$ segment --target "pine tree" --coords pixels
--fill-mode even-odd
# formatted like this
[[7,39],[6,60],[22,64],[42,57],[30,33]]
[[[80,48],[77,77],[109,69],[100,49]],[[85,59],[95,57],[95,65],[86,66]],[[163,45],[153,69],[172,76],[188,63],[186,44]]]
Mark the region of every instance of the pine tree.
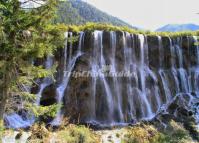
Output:
[[[52,74],[51,70],[46,70],[41,66],[35,66],[32,61],[38,58],[43,58],[54,53],[56,49],[63,46],[64,40],[64,33],[65,27],[61,25],[52,25],[52,20],[56,6],[57,0],[1,0],[0,5],[0,125],[3,125],[3,117],[8,99],[13,95],[28,96],[32,95],[22,89],[25,86],[32,86],[35,79],[44,77]],[[26,6],[31,2],[32,2],[36,5],[32,6]]]

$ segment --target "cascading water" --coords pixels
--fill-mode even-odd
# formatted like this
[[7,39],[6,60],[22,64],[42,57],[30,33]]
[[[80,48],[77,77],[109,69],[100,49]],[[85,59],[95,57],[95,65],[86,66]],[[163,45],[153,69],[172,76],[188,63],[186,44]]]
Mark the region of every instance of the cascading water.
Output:
[[[114,86],[113,84],[114,89],[114,93],[116,97],[115,99],[114,108],[117,112],[119,116],[119,120],[121,121],[125,120],[124,119],[122,112],[121,94],[120,84],[118,80],[118,77],[114,77],[116,78],[113,78],[113,82]],[[115,55],[116,57],[115,53],[116,55],[116,34],[115,32],[111,32],[110,35],[111,43],[112,53],[110,61],[111,61],[111,72],[114,74],[116,74],[117,70],[116,63]]]
[[[10,115],[5,115],[4,119],[5,119],[8,128],[13,128],[15,129],[20,128],[24,128],[30,126],[34,123],[35,120],[33,115],[27,115],[29,114],[24,115],[20,115],[16,113],[14,113]],[[40,99],[44,89],[49,85],[53,82],[52,81],[51,78],[47,77],[43,79],[40,85],[39,91],[36,95],[36,100],[35,104],[39,106],[40,104]],[[51,57],[47,57],[47,59],[45,63],[45,67],[46,69],[50,69],[53,65],[53,58]],[[27,88],[23,88],[26,89],[25,91],[30,93],[30,90]],[[24,107],[20,108],[23,109],[23,108]]]
[[[148,49],[149,49],[147,41],[147,36],[141,35],[137,35],[137,40],[134,35],[124,32],[120,35],[116,32],[109,32],[110,43],[108,45],[106,40],[108,39],[106,35],[103,31],[95,31],[93,34],[93,43],[90,65],[92,73],[99,73],[100,76],[96,77],[92,77],[91,84],[92,85],[91,90],[90,105],[86,105],[91,108],[88,112],[89,119],[83,120],[83,122],[96,122],[102,125],[104,124],[113,125],[119,123],[128,123],[143,119],[146,120],[153,118],[160,109],[161,111],[161,107],[166,108],[165,106],[170,103],[175,95],[185,93],[189,96],[191,96],[192,88],[190,77],[190,72],[186,71],[183,66],[184,60],[182,49],[182,38],[178,39],[173,42],[171,38],[168,37],[168,41],[170,58],[170,68],[165,68],[164,47],[162,37],[157,36],[158,55],[153,55],[158,57],[159,61],[155,61],[159,66],[155,69],[151,69],[149,65],[150,64],[148,55],[149,53]],[[122,77],[123,78],[116,76],[106,77],[106,73],[116,73],[121,72],[121,68],[123,72],[130,72],[132,76]],[[103,67],[108,65],[111,68],[107,71],[101,72]],[[194,78],[199,78],[197,73]],[[195,81],[194,84],[197,86]]]
[[[140,47],[140,58],[137,63],[134,59],[133,46],[130,44],[132,36],[128,33],[123,32],[122,37],[123,45],[122,43],[123,55],[123,67],[122,72],[118,69],[122,66],[118,64],[117,54],[117,37],[116,32],[110,32],[110,52],[108,57],[104,57],[104,51],[103,44],[104,44],[102,31],[94,31],[94,40],[93,55],[91,63],[91,68],[93,73],[100,71],[99,77],[92,77],[92,94],[91,103],[92,115],[95,115],[91,118],[92,122],[94,120],[102,124],[107,124],[112,125],[131,121],[136,120],[136,108],[132,102],[136,102],[136,96],[140,101],[139,107],[142,114],[140,118],[145,119],[151,119],[155,114],[153,111],[152,106],[149,100],[149,95],[147,90],[152,90],[146,88],[145,83],[146,77],[150,77],[157,82],[157,78],[153,72],[147,66],[148,62],[145,56],[147,48],[147,44],[143,35],[138,35]],[[126,73],[133,73],[134,79],[135,77],[140,84],[140,88],[138,87],[138,83],[134,85],[131,75],[124,77],[120,77],[116,74],[121,72]],[[157,85],[153,87],[155,91],[156,101],[158,108],[160,107],[161,103],[159,96],[159,90]],[[101,72],[102,68],[110,64],[109,71],[110,75],[115,75],[117,76],[105,77],[105,73]],[[101,119],[100,114],[96,111],[101,110],[102,116],[106,119]],[[96,104],[104,100],[103,107],[97,105],[103,104]],[[96,93],[99,88],[104,92]],[[95,100],[101,97],[101,101],[97,101]],[[137,95],[135,95],[134,91],[137,91]],[[99,81],[102,85],[97,84]],[[126,90],[123,91],[124,85]]]
[[[112,93],[106,78],[105,76],[105,72],[103,68],[105,68],[106,65],[103,53],[103,32],[101,31],[95,31],[94,34],[94,42],[95,48],[94,46],[94,51],[98,52],[100,53],[93,53],[100,59],[95,60],[91,63],[92,71],[95,75],[95,72],[99,72],[98,75],[100,76],[96,77],[93,77],[93,83],[94,81],[93,88],[93,99],[95,99],[96,95],[96,81],[98,77],[99,79],[101,84],[104,89],[105,98],[106,100],[109,113],[108,120],[112,120],[113,112],[113,100]],[[93,105],[95,106],[95,104]],[[95,107],[93,108],[95,109]]]
[[[72,55],[72,51],[73,49],[72,44],[72,40],[71,40],[69,50],[69,56],[68,58],[67,56],[67,43],[64,50],[64,74],[61,84],[57,87],[56,91],[57,97],[57,102],[58,104],[62,104],[62,100],[64,95],[65,90],[67,87],[68,83],[70,79],[70,75],[73,69],[78,58],[82,55],[81,48],[81,42],[83,38],[84,34],[84,33],[81,32],[80,35],[80,40],[77,53],[74,54],[76,55]],[[63,117],[62,114],[61,109],[59,109],[55,118],[51,123],[51,125],[57,126],[58,124],[59,126]],[[72,39],[73,36],[72,33],[69,33],[71,39]],[[67,57],[68,59],[68,61],[67,62]],[[66,37],[67,39],[67,36]]]
[[144,113],[144,116],[142,117],[147,118],[151,118],[153,115],[152,109],[150,104],[147,98],[145,82],[146,80],[146,73],[145,69],[146,71],[145,58],[145,54],[144,52],[146,47],[145,46],[145,39],[144,35],[138,35],[140,42],[140,63],[139,61],[140,66],[138,67],[139,69],[140,75],[141,91],[141,95],[140,93],[141,98],[143,101],[146,107],[147,112],[145,114],[143,110],[142,112]]
[[[170,90],[168,81],[169,81],[167,76],[166,71],[163,70],[163,56],[164,58],[163,54],[163,50],[162,39],[159,35],[158,37],[158,41],[159,53],[159,64],[160,68],[159,66],[159,71],[158,71],[160,76],[163,87],[166,100],[166,103],[169,103],[170,102],[172,97],[171,92]],[[172,46],[170,49],[172,50]]]
[[[56,89],[56,95],[57,103],[61,105],[64,101],[64,107],[57,111],[57,114],[55,118],[51,123],[53,125],[59,125],[68,108],[76,109],[72,112],[78,114],[78,121],[85,123],[94,123],[111,126],[116,124],[133,123],[140,120],[148,120],[153,118],[161,109],[166,107],[176,96],[186,94],[187,97],[190,97],[190,105],[194,102],[198,101],[199,93],[199,46],[194,46],[190,39],[197,43],[197,37],[175,38],[155,36],[153,37],[142,35],[136,35],[125,32],[113,32],[95,31],[90,34],[82,32],[80,33],[78,45],[71,42],[66,41],[66,45],[63,51],[62,65],[63,67],[60,77],[61,79],[58,83]],[[92,76],[90,78],[71,80],[71,72],[81,69],[82,64],[85,69],[88,69]],[[40,85],[40,90],[38,93],[38,99],[37,103],[39,106],[40,97],[43,91],[52,81],[48,78],[44,78]],[[10,121],[18,119],[22,123],[16,127],[10,126],[13,128],[23,127],[26,123],[19,119],[16,113]],[[190,60],[186,54],[189,52],[185,51],[191,49],[197,51]],[[52,66],[52,61],[48,60],[46,68]],[[72,37],[74,34],[70,33],[66,33],[66,37]],[[73,105],[67,106],[69,102],[74,103],[76,108],[72,108]],[[187,45],[183,40],[187,38]],[[196,110],[198,113],[198,107],[196,106]],[[75,93],[76,98],[73,97]]]
[[[52,79],[48,77],[45,77],[42,81],[40,85],[40,87],[39,91],[36,96],[37,96],[36,104],[39,106],[40,104],[40,100],[44,89],[52,83]],[[45,69],[50,70],[48,69],[52,68],[53,64],[53,57],[48,56],[47,59],[47,61],[45,63]]]
[[4,119],[6,123],[8,128],[18,129],[19,128],[25,128],[30,126],[34,123],[34,119],[25,119],[21,116],[15,113],[14,113],[10,115],[6,115],[5,114]]

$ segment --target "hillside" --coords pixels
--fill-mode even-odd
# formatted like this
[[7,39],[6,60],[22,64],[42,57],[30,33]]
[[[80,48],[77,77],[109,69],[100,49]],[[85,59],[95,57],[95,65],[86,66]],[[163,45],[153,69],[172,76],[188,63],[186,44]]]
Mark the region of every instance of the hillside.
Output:
[[163,32],[172,32],[187,31],[194,31],[199,30],[199,26],[194,24],[169,24],[167,25],[162,27],[156,30],[156,31]]
[[111,24],[117,26],[127,26],[131,28],[135,28],[129,24],[121,20],[106,13],[87,3],[80,0],[70,0],[68,1],[61,1],[58,7],[57,14],[57,16],[55,20],[56,23],[75,24],[79,25],[80,24],[84,24],[88,22],[105,23]]

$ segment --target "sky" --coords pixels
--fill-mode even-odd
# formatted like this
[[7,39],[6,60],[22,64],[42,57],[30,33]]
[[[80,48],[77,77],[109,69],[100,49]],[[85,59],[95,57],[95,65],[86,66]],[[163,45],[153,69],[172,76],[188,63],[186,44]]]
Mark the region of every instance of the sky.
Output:
[[150,30],[155,30],[158,28],[168,24],[182,24],[191,23],[199,25],[199,12],[199,0],[83,0],[93,5],[99,9],[107,13],[117,17],[123,20],[136,27],[145,29]]

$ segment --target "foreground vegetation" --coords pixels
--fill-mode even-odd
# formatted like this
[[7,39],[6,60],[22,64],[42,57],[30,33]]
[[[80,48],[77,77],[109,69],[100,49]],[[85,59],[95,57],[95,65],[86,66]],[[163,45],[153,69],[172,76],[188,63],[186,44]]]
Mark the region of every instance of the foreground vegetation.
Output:
[[[90,129],[85,127],[86,126],[81,126],[70,124],[64,127],[54,130],[52,128],[48,128],[48,130],[44,125],[40,125],[36,124],[32,126],[28,132],[25,132],[21,130],[16,134],[13,130],[5,130],[3,134],[3,137],[9,139],[12,138],[14,138],[16,142],[20,142],[23,135],[23,134],[27,134],[28,136],[27,141],[25,142],[32,143],[50,143],[54,142],[59,143],[99,143],[100,141],[100,136],[96,134],[93,130]],[[7,141],[6,139],[4,140]],[[1,139],[0,141],[1,143]]]
[[48,130],[43,126],[40,126],[36,125],[31,128],[33,134],[30,137],[28,141],[30,143],[36,143],[41,142],[48,143],[52,142],[61,143],[97,143],[101,140],[99,140],[99,136],[94,133],[93,130],[90,129],[85,127],[86,126],[79,126],[71,124],[67,126],[65,126],[65,127],[53,132]]
[[183,125],[180,123],[176,123],[178,122],[171,121],[167,126],[165,129],[159,130],[152,125],[147,125],[143,124],[133,127],[129,127],[128,130],[127,135],[126,133],[124,140],[123,138],[123,143],[195,143],[193,142],[197,143],[197,141],[193,141],[193,140],[188,131],[184,129]]
[[[182,124],[172,121],[171,121],[165,129],[158,129],[154,126],[150,124],[146,123],[141,123],[131,127],[127,127],[122,129],[118,129],[122,131],[112,135],[116,138],[120,138],[121,142],[122,143],[197,143],[199,142],[193,140],[187,130],[186,131],[182,125]],[[98,143],[102,142],[102,138],[100,134],[98,132],[81,125],[76,125],[70,124],[62,126],[56,129],[48,128],[47,128],[43,125],[34,124],[36,125],[32,126],[28,132],[30,134],[27,140],[28,143],[49,143],[53,142],[60,143]],[[15,139],[19,141],[19,140],[24,132],[24,131],[20,130],[16,136]],[[9,130],[4,131],[4,136],[13,135],[13,131]],[[114,143],[114,140],[109,135],[107,140],[111,143]],[[109,131],[112,132],[112,130]]]

